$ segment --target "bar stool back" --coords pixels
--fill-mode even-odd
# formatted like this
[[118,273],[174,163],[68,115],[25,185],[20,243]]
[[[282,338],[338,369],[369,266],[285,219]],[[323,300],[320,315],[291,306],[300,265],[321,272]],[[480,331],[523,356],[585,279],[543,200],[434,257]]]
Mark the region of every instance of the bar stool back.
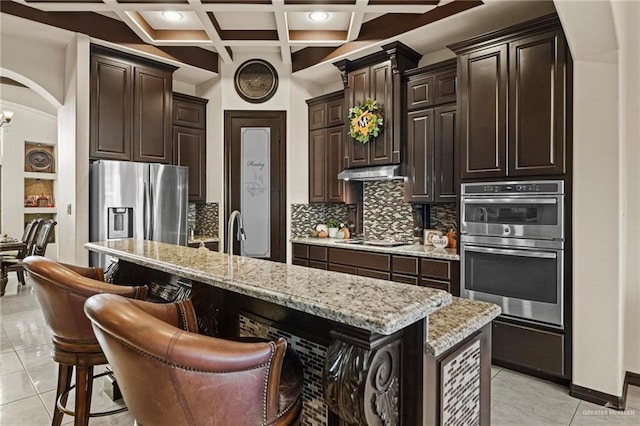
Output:
[[[74,425],[87,425],[90,417],[113,414],[113,412],[91,414],[90,409],[94,366],[106,364],[106,359],[97,341],[90,322],[84,314],[84,302],[90,297],[99,293],[112,293],[127,297],[142,299],[146,296],[147,286],[134,287],[114,285],[102,282],[103,274],[101,268],[84,268],[71,265],[64,265],[40,256],[30,256],[24,259],[23,264],[31,279],[46,321],[53,334],[53,358],[59,365],[56,405],[52,422],[54,426],[60,425],[64,414],[75,415]],[[75,412],[65,408],[68,392],[75,387],[76,391],[75,404]],[[75,386],[69,386],[74,368],[76,376]]]

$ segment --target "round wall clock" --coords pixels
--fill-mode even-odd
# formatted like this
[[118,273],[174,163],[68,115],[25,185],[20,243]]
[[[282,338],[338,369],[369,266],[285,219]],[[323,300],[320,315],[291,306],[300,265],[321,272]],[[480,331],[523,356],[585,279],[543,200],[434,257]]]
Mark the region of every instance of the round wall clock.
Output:
[[270,99],[276,92],[278,85],[278,76],[274,67],[266,61],[259,59],[251,59],[240,65],[234,76],[234,85],[238,95],[246,101],[252,103],[262,103]]

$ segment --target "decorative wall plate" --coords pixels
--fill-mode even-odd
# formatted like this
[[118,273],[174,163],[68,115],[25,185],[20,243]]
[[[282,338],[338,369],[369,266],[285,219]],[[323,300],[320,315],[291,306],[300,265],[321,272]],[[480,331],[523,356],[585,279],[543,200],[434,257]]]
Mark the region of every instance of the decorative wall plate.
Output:
[[278,85],[278,76],[274,67],[266,61],[259,59],[251,59],[240,65],[234,76],[234,85],[238,95],[246,101],[252,103],[262,103],[270,99],[276,92]]
[[26,158],[27,164],[31,167],[32,171],[37,172],[49,172],[52,170],[53,162],[53,157],[51,153],[43,149],[33,149],[27,153]]

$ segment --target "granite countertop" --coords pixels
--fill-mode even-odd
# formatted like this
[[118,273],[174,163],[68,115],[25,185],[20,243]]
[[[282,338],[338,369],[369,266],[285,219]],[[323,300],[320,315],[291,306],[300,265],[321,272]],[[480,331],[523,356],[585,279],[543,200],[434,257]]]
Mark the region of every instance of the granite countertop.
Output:
[[453,302],[433,314],[429,318],[429,325],[427,343],[424,348],[427,355],[438,356],[457,344],[476,331],[483,327],[497,317],[501,312],[501,308],[497,305],[490,303],[453,297]]
[[359,244],[347,244],[339,241],[344,240],[329,238],[296,237],[289,240],[294,243],[324,246],[374,252],[403,255],[451,260],[459,260],[460,258],[455,249],[439,249],[432,246],[427,246],[420,244],[412,244],[393,247],[384,247]]
[[218,242],[220,241],[219,237],[210,236],[206,235],[193,235],[195,236],[188,238],[188,243],[198,243],[202,242],[206,243],[211,242]]
[[104,242],[92,242],[84,245],[89,250],[105,254],[133,263],[190,279],[331,320],[385,335],[390,335],[417,321],[426,317],[451,302],[452,296],[445,291],[375,279],[238,256],[205,250],[196,250],[186,247],[143,240],[123,239]]

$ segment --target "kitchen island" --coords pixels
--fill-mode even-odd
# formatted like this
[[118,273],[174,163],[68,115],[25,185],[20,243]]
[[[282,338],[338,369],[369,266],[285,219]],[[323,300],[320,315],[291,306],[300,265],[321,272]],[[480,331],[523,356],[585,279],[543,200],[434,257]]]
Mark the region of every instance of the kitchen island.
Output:
[[[490,331],[488,322],[499,313],[489,303],[459,310],[450,293],[439,290],[255,259],[149,241],[126,239],[106,242],[86,243],[86,249],[118,258],[119,270],[114,276],[115,283],[146,284],[152,287],[188,287],[197,312],[201,332],[222,337],[252,334],[272,338],[284,335],[305,364],[304,425],[336,425],[340,423],[368,425],[435,424],[460,412],[477,417],[481,424],[489,424]],[[459,395],[455,399],[446,399],[447,385],[441,382],[445,378],[463,389],[472,390],[468,397],[477,400],[472,414],[456,408]],[[459,324],[447,332],[447,319],[435,330],[429,330],[429,317],[449,304],[449,316],[457,317]],[[465,370],[446,370],[453,360],[454,365],[469,365]]]

